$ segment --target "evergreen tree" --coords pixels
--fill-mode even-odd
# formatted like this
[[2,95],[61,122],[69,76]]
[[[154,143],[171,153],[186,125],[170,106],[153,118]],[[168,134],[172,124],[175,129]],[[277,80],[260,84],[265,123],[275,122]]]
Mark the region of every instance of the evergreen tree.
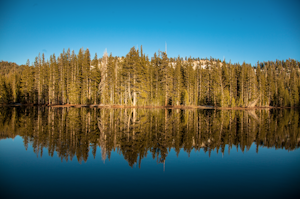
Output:
[[[138,106],[145,105],[211,105],[224,107],[251,106],[257,102],[257,106],[299,106],[300,73],[298,61],[290,59],[279,61],[258,62],[256,67],[252,67],[251,64],[232,64],[212,58],[208,59],[180,58],[169,58],[165,52],[158,52],[151,60],[144,54],[142,46],[139,51],[133,47],[125,57],[113,57],[105,52],[102,58],[98,60],[97,53],[91,61],[89,49],[80,49],[77,56],[71,49],[65,50],[56,58],[55,54],[51,55],[49,61],[45,59],[44,54],[37,56],[31,65],[28,59],[26,65],[19,66],[14,63],[0,62],[1,75],[0,98],[1,103],[9,103],[16,102],[46,104],[63,104],[67,103],[82,104],[100,103],[105,104],[121,104]],[[164,121],[170,122],[168,115]]]
[[183,85],[182,79],[182,75],[181,70],[182,72],[181,65],[181,60],[179,56],[176,61],[176,63],[175,68],[173,81],[174,81],[173,85],[174,93],[174,102],[176,106],[180,105],[180,102],[182,90],[182,83]]
[[101,74],[99,62],[97,55],[97,53],[95,53],[94,59],[92,61],[92,66],[93,66],[91,70],[91,90],[93,98],[94,105],[95,104],[97,104],[98,100],[97,94],[98,89],[98,85],[100,82],[101,78]]

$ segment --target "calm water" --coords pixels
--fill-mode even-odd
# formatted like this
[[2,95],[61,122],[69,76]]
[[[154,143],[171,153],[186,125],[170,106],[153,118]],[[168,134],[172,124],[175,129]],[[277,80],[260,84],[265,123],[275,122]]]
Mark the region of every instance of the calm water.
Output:
[[299,198],[300,176],[300,142],[299,111],[291,109],[271,110],[239,111],[141,109],[112,109],[64,108],[32,107],[30,108],[0,108],[0,180],[1,198],[86,198],[90,197],[105,198],[261,198]]

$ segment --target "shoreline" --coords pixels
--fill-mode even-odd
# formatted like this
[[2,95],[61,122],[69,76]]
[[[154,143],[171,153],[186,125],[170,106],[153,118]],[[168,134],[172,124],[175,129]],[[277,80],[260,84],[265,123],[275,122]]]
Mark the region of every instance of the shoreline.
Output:
[[58,104],[50,104],[52,105],[46,104],[27,104],[16,103],[12,104],[0,104],[0,107],[24,107],[28,106],[31,107],[35,106],[42,107],[65,108],[71,107],[78,108],[84,107],[85,108],[133,108],[154,109],[204,109],[225,110],[246,110],[267,109],[283,109],[300,108],[298,107],[275,107],[271,106],[265,107],[224,107],[204,106],[193,106],[195,105],[187,106],[181,106],[183,105],[177,106],[153,106],[149,105],[143,106],[132,106],[120,105],[114,104],[114,105],[94,104],[66,104],[62,105]]

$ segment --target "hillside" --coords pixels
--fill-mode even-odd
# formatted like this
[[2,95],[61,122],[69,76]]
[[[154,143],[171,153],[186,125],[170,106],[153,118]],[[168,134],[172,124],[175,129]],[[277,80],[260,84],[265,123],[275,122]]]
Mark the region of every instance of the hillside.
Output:
[[20,66],[17,64],[13,62],[1,61],[0,64],[0,72],[1,76],[8,75],[6,74],[13,73],[15,69],[16,71],[16,72],[20,74],[24,69],[24,65],[20,65]]

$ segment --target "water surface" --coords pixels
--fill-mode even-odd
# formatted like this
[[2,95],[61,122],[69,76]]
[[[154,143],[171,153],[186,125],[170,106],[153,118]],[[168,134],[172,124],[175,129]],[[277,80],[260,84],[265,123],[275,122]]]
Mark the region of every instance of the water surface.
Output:
[[98,109],[82,108],[16,107],[16,108],[0,108],[0,169],[2,194],[7,198],[61,198],[65,197],[132,198],[181,198],[186,197],[209,198],[295,198],[299,187],[300,143],[299,110],[288,109],[245,111],[228,110],[224,111],[208,110],[148,109]]

